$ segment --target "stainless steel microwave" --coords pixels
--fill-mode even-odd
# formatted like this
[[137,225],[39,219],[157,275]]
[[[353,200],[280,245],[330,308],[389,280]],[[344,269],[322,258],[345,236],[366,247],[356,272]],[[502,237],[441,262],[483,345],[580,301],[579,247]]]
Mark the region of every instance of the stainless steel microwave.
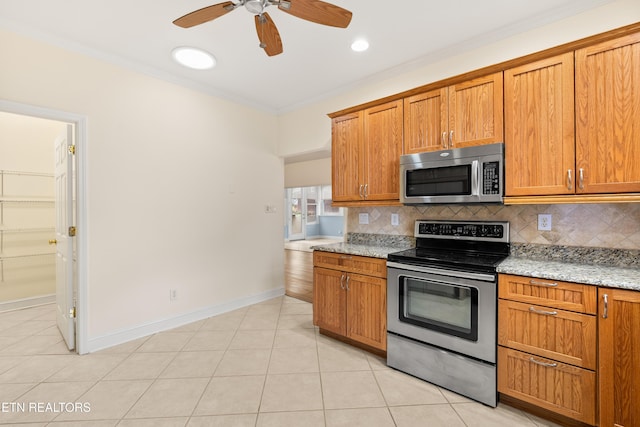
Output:
[[504,143],[499,143],[406,155],[400,157],[400,202],[406,204],[457,203],[502,203],[504,192]]

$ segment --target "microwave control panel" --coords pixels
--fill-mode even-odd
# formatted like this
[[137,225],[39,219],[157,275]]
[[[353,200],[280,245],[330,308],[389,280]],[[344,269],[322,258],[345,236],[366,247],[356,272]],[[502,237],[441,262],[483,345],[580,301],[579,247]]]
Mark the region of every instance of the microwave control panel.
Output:
[[482,193],[486,195],[491,195],[500,194],[500,179],[499,162],[484,162],[482,165],[483,172]]

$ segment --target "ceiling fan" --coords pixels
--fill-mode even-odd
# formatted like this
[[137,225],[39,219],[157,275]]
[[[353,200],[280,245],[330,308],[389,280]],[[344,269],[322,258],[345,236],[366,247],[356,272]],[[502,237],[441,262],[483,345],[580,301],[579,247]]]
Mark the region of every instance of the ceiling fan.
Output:
[[350,23],[352,15],[350,11],[329,3],[319,0],[234,0],[220,3],[205,7],[187,14],[173,21],[175,25],[185,28],[189,28],[218,18],[242,6],[255,16],[255,25],[261,47],[269,57],[283,53],[282,42],[278,31],[273,21],[265,9],[270,6],[276,6],[283,11],[299,18],[320,24],[342,28],[346,28]]

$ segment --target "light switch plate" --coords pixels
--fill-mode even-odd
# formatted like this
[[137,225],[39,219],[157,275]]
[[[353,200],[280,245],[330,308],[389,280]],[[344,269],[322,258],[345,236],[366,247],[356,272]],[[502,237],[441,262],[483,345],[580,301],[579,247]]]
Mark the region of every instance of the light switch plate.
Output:
[[392,213],[391,216],[391,225],[394,226],[398,226],[399,224],[399,215],[396,213]]
[[368,213],[360,213],[359,216],[359,224],[369,224],[369,217]]

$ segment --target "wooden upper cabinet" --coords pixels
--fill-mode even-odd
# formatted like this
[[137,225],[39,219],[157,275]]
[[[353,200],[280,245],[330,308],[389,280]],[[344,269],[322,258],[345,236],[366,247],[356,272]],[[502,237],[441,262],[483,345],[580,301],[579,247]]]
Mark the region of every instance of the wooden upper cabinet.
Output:
[[399,158],[402,153],[403,141],[403,105],[402,100],[398,100],[364,110],[364,155],[365,163],[363,184],[364,200],[399,200]]
[[435,151],[447,148],[448,128],[448,90],[446,87],[409,97],[404,99],[404,154],[411,154],[429,151]]
[[449,87],[449,148],[457,148],[503,142],[503,73],[499,72],[487,76],[478,78]]
[[401,99],[332,118],[332,198],[338,205],[347,206],[365,205],[369,201],[388,204],[399,203],[399,158],[402,153],[403,141],[403,104]]
[[505,192],[507,196],[573,194],[575,182],[574,123],[574,63],[573,52],[565,54],[506,70],[504,76],[505,160]]
[[364,157],[362,145],[363,141],[363,112],[357,112],[348,114],[332,119],[332,200],[337,202],[344,201],[360,200],[361,196],[360,185],[360,179],[364,163]]
[[576,165],[578,172],[576,192],[581,193],[599,193],[640,192],[640,32],[575,51],[576,52]]
[[487,76],[405,98],[404,103],[404,125],[405,139],[404,154],[415,153],[503,142],[503,76],[501,71]]

